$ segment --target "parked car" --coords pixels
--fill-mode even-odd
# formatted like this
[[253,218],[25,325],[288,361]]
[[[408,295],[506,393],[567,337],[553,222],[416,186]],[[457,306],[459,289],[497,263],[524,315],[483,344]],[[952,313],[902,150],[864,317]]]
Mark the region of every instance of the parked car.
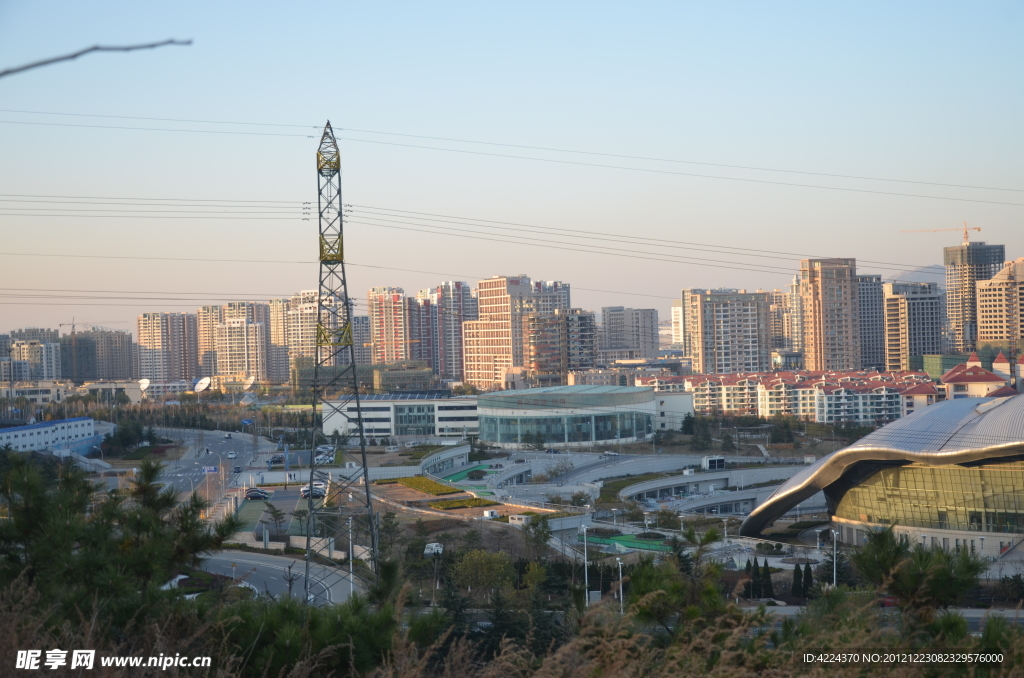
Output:
[[311,490],[307,487],[303,487],[300,491],[300,496],[303,498],[308,498],[312,495],[313,498],[324,498],[326,495],[326,491],[323,489],[315,487]]
[[547,449],[546,452],[548,454],[561,454],[561,451],[556,449]]
[[243,467],[241,466],[234,466],[232,472],[236,474],[242,473],[243,471]]
[[333,453],[334,449],[333,445],[322,445],[316,448],[316,452],[321,453]]
[[269,459],[269,463],[273,465],[276,464],[283,464],[285,460],[283,455],[274,455]]
[[237,457],[237,453],[233,451],[229,451],[227,455],[228,460],[229,459],[234,459]]
[[334,463],[335,458],[333,454],[320,454],[315,459],[316,464],[330,464]]
[[246,499],[255,500],[264,500],[269,498],[270,494],[266,491],[259,488],[252,487],[245,491],[245,495]]

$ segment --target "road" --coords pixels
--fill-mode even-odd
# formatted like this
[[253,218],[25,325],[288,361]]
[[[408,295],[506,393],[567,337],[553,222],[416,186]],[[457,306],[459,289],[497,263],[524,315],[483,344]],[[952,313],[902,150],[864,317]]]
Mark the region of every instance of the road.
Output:
[[[203,467],[217,467],[217,481],[209,484],[215,492],[221,485],[219,478],[223,478],[225,487],[247,484],[246,470],[254,472],[261,470],[256,463],[251,435],[233,432],[230,439],[225,438],[225,433],[220,431],[205,431],[199,446],[199,431],[186,429],[169,429],[157,428],[158,434],[170,440],[183,440],[188,449],[181,459],[169,462],[161,475],[161,481],[173,487],[178,493],[187,494],[200,487],[207,474],[203,472]],[[276,445],[271,441],[259,439],[259,454],[266,454],[276,449]],[[232,471],[236,467],[242,467],[243,473],[237,474]],[[227,456],[230,452],[237,454],[233,460]],[[210,501],[219,498],[211,496]]]
[[[288,567],[292,566],[291,576],[295,577],[290,594],[301,599],[305,588],[305,561],[299,559],[248,552],[219,551],[214,553],[203,561],[202,569],[217,574],[232,576],[232,565],[235,565],[234,576],[255,586],[262,595],[268,592],[277,598],[289,594]],[[349,596],[349,584],[347,571],[340,568],[331,568],[323,579],[316,578],[326,572],[323,568],[315,567],[311,576],[312,592],[322,601],[325,593],[328,603],[343,603]],[[356,581],[355,591],[360,591],[360,582]]]
[[[966,621],[970,632],[975,633],[981,631],[986,616],[1002,616],[1011,624],[1024,625],[1024,616],[1019,615],[1016,609],[998,609],[950,608],[950,611],[962,615]],[[766,609],[774,616],[776,625],[781,624],[782,620],[798,615],[805,609],[801,606],[787,606],[783,607],[771,607]],[[891,614],[895,616],[897,612],[893,609]]]

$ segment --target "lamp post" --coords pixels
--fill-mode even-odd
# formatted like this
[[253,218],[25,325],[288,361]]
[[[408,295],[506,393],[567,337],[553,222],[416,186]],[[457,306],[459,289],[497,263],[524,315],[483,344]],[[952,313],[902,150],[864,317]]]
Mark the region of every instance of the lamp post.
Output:
[[833,588],[837,588],[837,546],[839,535],[835,529],[831,529],[833,536]]
[[616,556],[616,561],[618,565],[619,579],[619,585],[620,615],[624,615],[624,594],[622,582],[622,562],[620,558]]
[[584,568],[585,590],[585,607],[589,607],[590,592],[589,589],[588,557],[587,544],[587,527],[584,523],[581,527],[583,535],[584,549]]

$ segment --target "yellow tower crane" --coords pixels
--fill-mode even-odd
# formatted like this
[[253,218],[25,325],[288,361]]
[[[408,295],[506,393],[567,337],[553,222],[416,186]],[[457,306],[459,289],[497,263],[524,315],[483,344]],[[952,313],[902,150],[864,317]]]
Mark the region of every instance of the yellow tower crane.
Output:
[[982,231],[981,227],[969,227],[965,221],[963,228],[932,229],[914,230],[908,230],[901,231],[899,232],[904,233],[942,232],[961,231],[963,232],[963,245],[969,245],[969,238],[968,231]]

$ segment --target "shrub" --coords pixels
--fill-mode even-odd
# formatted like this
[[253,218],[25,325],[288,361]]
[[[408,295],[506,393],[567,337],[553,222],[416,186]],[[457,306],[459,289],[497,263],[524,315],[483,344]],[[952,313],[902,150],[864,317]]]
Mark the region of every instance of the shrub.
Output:
[[450,510],[466,508],[473,508],[500,505],[496,502],[479,498],[469,498],[465,499],[459,499],[435,501],[427,503],[432,508],[443,510]]
[[479,480],[483,479],[486,475],[485,471],[481,470],[473,470],[468,473],[467,476],[470,480]]
[[460,493],[462,490],[449,487],[427,478],[419,476],[403,478],[397,480],[398,483],[410,488],[429,494],[437,496]]
[[646,532],[636,535],[637,539],[654,540],[662,540],[666,539],[666,535],[656,532]]

